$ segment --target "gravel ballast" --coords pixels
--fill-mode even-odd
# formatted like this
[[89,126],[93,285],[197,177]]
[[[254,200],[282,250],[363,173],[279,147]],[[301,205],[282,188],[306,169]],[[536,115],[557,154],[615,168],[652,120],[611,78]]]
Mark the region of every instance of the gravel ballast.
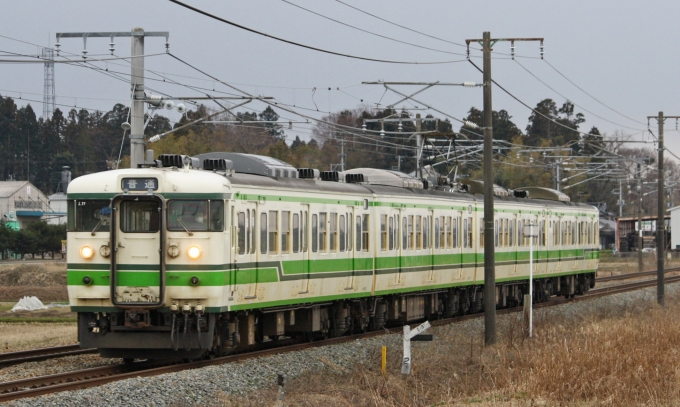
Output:
[[[140,406],[214,405],[215,394],[219,391],[230,394],[242,394],[274,385],[278,374],[282,374],[289,379],[311,371],[333,371],[338,372],[349,371],[354,364],[373,358],[372,364],[382,345],[388,346],[388,351],[401,353],[403,337],[399,334],[389,334],[375,338],[351,341],[346,343],[271,356],[151,377],[138,377],[83,390],[57,393],[40,397],[9,402],[6,405],[16,406]],[[567,304],[540,310],[541,317],[581,318],[584,313],[597,310],[614,315],[643,302],[656,301],[655,287],[595,299]],[[428,332],[434,334],[434,342],[413,342],[413,358],[417,365],[418,352],[425,352],[439,341],[467,341],[461,344],[469,343],[471,337],[483,338],[483,317],[460,323],[431,328]],[[19,369],[34,370],[36,364],[25,364],[12,367],[14,374],[4,369],[0,371],[0,379],[4,381],[13,374],[21,375]],[[499,327],[511,320],[517,320],[517,314],[498,316]],[[666,295],[674,295],[678,289],[678,284],[666,285]],[[45,374],[41,371],[34,375]]]

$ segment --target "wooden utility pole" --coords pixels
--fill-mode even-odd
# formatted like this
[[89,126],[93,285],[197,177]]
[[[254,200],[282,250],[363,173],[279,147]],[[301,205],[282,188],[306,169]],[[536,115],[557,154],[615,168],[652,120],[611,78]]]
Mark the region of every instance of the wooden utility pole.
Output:
[[495,265],[494,226],[493,163],[492,94],[491,63],[491,53],[493,45],[499,41],[511,41],[512,55],[514,59],[514,41],[541,41],[541,58],[542,52],[543,38],[513,38],[491,39],[490,32],[483,32],[483,39],[466,39],[469,59],[469,46],[472,41],[481,44],[483,53],[483,104],[484,108],[483,117],[483,128],[484,144],[483,148],[484,160],[484,285],[483,293],[485,317],[485,345],[493,345],[497,342],[496,321],[496,298]]

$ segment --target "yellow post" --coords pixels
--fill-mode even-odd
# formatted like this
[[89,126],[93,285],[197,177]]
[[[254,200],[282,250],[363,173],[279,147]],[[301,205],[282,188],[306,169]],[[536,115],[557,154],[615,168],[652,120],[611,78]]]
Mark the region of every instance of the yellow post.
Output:
[[386,346],[382,346],[382,374],[385,375],[386,373],[386,358],[387,350]]

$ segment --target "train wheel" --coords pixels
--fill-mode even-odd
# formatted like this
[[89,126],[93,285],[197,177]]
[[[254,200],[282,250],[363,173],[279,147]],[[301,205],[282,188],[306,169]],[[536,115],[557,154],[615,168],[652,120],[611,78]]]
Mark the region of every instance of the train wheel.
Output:
[[123,360],[124,364],[129,365],[133,364],[135,359],[133,358],[123,358]]

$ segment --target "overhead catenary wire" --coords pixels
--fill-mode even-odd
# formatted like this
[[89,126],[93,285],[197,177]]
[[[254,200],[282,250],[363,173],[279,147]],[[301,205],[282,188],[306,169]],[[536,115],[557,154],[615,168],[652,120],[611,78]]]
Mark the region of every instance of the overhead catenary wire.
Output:
[[412,61],[404,61],[380,59],[365,57],[328,50],[292,41],[250,28],[225,19],[177,0],[169,0],[169,1],[187,9],[224,23],[246,31],[292,45],[303,48],[319,52],[343,57],[372,62],[409,65],[430,65],[449,64],[462,62],[465,60],[441,61],[426,61],[422,62]]
[[352,25],[330,17],[301,6],[291,2],[287,0],[280,0],[285,3],[320,17],[344,26],[375,36],[395,42],[414,47],[431,51],[453,55],[466,56],[466,54],[461,53],[442,50],[428,47],[404,41],[393,38],[370,31]]

